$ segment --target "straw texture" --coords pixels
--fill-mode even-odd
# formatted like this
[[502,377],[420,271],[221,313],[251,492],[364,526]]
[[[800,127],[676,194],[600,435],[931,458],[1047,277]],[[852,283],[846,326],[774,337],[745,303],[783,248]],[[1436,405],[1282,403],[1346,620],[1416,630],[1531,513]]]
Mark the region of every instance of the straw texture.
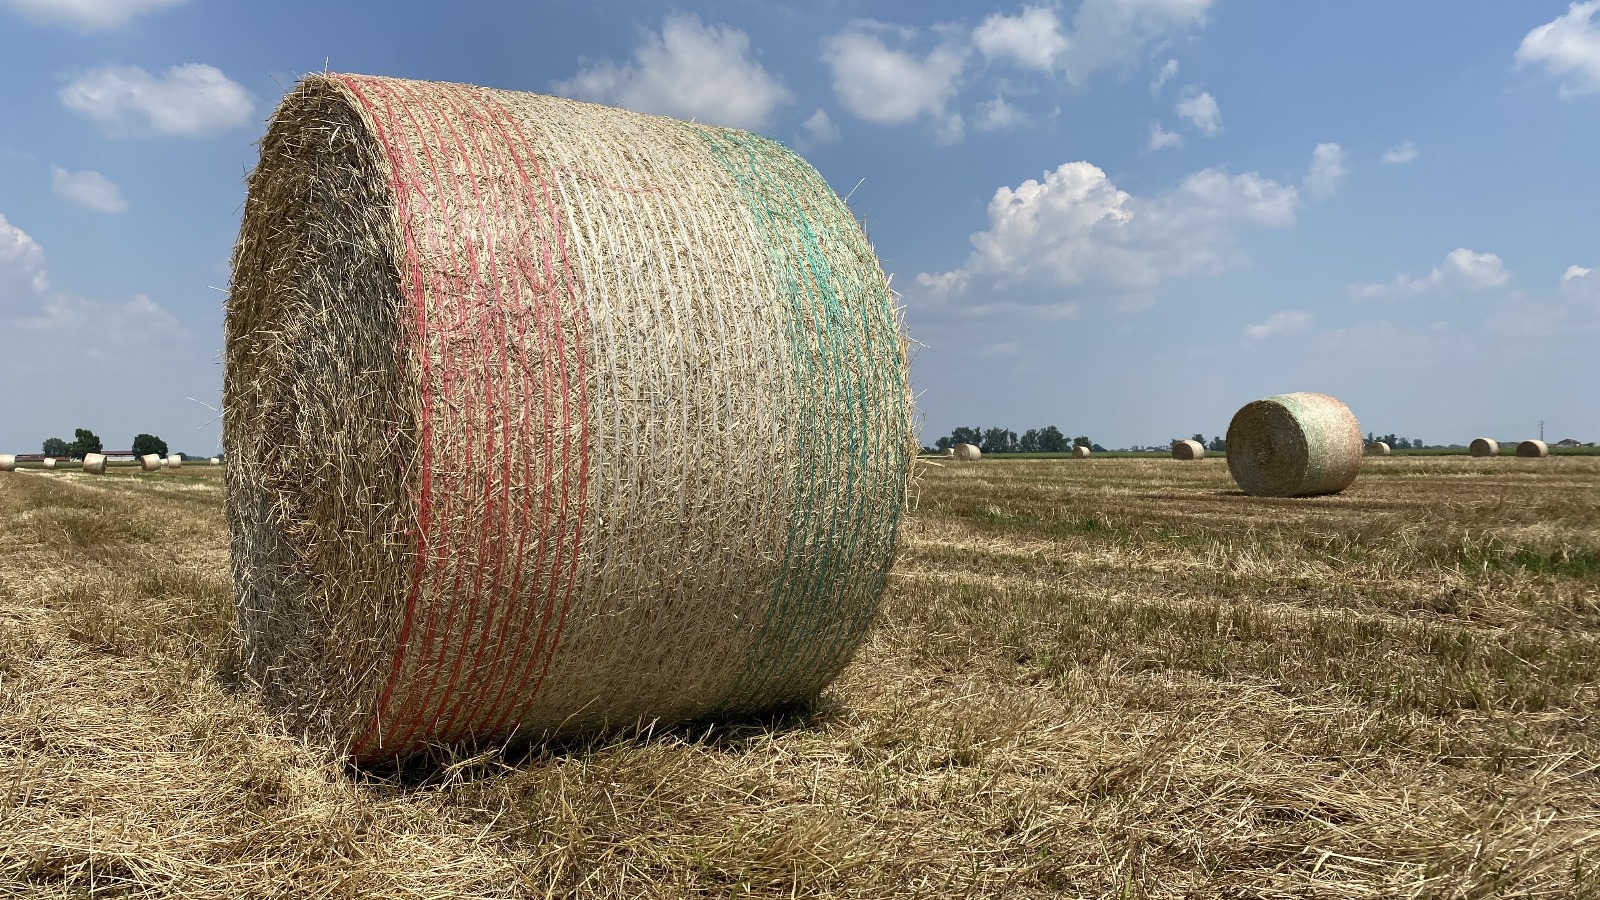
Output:
[[439,742],[529,739],[776,708],[814,697],[848,661],[874,614],[895,553],[897,524],[917,450],[901,323],[883,272],[856,221],[815,170],[781,146],[754,135],[531,94],[350,75],[312,75],[276,110],[249,186],[227,319],[224,451],[235,591],[247,673],[292,726],[321,735],[363,762],[405,755]]
[[982,457],[981,449],[977,446],[972,444],[963,443],[955,446],[953,455],[955,459],[965,461],[976,461]]
[[1498,442],[1492,439],[1484,438],[1477,438],[1472,441],[1469,448],[1470,454],[1474,457],[1490,457],[1497,456],[1500,452],[1500,447]]
[[15,471],[16,467],[16,459],[14,455],[0,455],[0,471],[6,472]]
[[1174,441],[1172,448],[1172,455],[1174,459],[1183,460],[1196,460],[1203,459],[1206,452],[1204,446],[1197,441],[1191,439]]
[[172,454],[167,457],[165,461],[165,466],[172,468],[180,468],[183,464],[183,460],[181,456],[177,454]]
[[1522,458],[1546,458],[1550,452],[1546,441],[1535,439],[1521,441],[1516,448],[1516,456]]
[[1265,398],[1245,405],[1233,417],[1227,433],[1227,459],[1231,475],[1242,491],[1255,496],[1293,497],[1338,493],[1353,483],[1360,469],[1364,440],[1357,420],[1345,404],[1330,396],[1306,391]]
[[164,461],[161,456],[154,454],[148,454],[140,457],[140,467],[143,472],[151,472],[159,470],[163,465]]
[[85,473],[101,475],[105,474],[107,461],[105,455],[98,453],[89,453],[84,456],[82,468]]
[[943,458],[953,458],[956,454],[955,449],[951,447],[947,447],[942,450],[939,455]]
[[1086,459],[1091,456],[1091,452],[1090,448],[1082,446],[1076,446],[1072,451],[1073,458],[1082,459]]
[[1382,441],[1376,441],[1369,443],[1366,447],[1366,453],[1370,456],[1389,456],[1393,453],[1390,445]]

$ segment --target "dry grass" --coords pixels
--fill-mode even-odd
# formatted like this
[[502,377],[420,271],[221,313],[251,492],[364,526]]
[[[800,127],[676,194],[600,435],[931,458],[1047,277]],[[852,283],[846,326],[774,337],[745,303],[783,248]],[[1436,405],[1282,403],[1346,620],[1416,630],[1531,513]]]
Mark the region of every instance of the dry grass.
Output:
[[555,748],[530,756],[449,756],[399,772],[355,772],[280,728],[235,686],[219,472],[191,466],[162,479],[31,472],[0,478],[0,886],[22,896],[369,896],[373,897],[716,896],[1458,897],[1595,895],[1600,838],[1600,586],[1600,458],[1368,460],[1362,481],[1341,495],[1305,500],[1251,499],[1232,490],[1223,461],[1107,460],[1088,468],[1048,459],[927,468],[884,612],[860,654],[818,708],[777,719]]

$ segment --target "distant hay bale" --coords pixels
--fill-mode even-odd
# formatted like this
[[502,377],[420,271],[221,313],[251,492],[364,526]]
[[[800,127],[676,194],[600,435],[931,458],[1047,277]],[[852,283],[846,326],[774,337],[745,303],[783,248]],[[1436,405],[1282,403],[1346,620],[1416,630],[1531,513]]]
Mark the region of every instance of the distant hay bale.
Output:
[[1206,451],[1204,445],[1197,441],[1190,439],[1175,441],[1172,446],[1172,455],[1174,459],[1183,460],[1198,460],[1204,458]]
[[1529,439],[1519,443],[1516,449],[1516,456],[1520,458],[1546,458],[1550,452],[1546,441],[1536,439]]
[[1085,459],[1091,457],[1091,448],[1079,445],[1072,450],[1072,458]]
[[956,455],[955,448],[951,447],[942,449],[939,455],[944,458],[952,458]]
[[16,470],[16,459],[15,455],[0,455],[0,472],[11,472]]
[[57,460],[52,457],[45,457],[41,464],[44,469],[53,469],[57,467]]
[[1390,456],[1392,452],[1390,445],[1382,441],[1373,441],[1366,446],[1366,454],[1372,456]]
[[1500,452],[1500,447],[1498,442],[1492,439],[1484,438],[1476,438],[1470,443],[1469,451],[1472,457],[1489,457],[1498,456]]
[[224,476],[243,671],[291,732],[313,734],[364,762],[390,759],[443,743],[525,741],[775,710],[814,698],[847,664],[875,615],[895,553],[898,521],[918,452],[903,333],[889,284],[858,222],[815,169],[777,143],[743,132],[544,96],[319,72],[289,91],[271,120],[248,188],[226,314]]
[[1300,392],[1266,398],[1248,403],[1233,416],[1226,438],[1227,460],[1232,477],[1243,492],[1254,496],[1297,497],[1338,493],[1353,483],[1359,472],[1363,453],[1363,439],[1357,419],[1341,401],[1320,393]]
[[82,468],[85,473],[92,474],[101,475],[105,474],[106,468],[106,456],[99,453],[89,453],[84,456]]
[[173,454],[167,457],[165,461],[165,465],[170,468],[181,468],[183,464],[183,459],[181,455]]
[[214,467],[221,465],[221,461],[218,457],[213,457],[208,460],[208,465]]
[[144,472],[151,472],[159,470],[163,466],[164,462],[162,457],[156,454],[147,454],[139,458],[141,470]]
[[981,458],[982,454],[980,448],[976,445],[965,443],[955,445],[952,455],[956,460],[969,461],[975,461]]

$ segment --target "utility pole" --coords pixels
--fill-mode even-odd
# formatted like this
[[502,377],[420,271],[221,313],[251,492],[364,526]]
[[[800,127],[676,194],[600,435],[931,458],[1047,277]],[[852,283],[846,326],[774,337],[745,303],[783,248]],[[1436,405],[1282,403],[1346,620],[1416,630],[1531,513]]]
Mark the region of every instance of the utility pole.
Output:
[[1545,437],[1545,424],[1544,420],[1540,420],[1539,426],[1540,428],[1540,440],[1543,441]]

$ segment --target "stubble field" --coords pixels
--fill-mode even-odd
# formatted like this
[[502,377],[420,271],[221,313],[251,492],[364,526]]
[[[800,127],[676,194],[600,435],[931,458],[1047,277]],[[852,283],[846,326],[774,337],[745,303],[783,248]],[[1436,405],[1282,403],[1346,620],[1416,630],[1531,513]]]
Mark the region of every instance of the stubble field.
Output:
[[192,468],[149,475],[23,472],[0,475],[0,896],[261,897],[829,896],[1374,897],[1600,896],[1600,457],[1370,459],[1353,489],[1335,498],[1266,501],[1233,493],[1223,460],[996,460],[926,467],[879,622],[851,667],[815,708],[766,721],[674,729],[528,752],[467,752],[397,772],[357,772],[277,727],[232,677],[230,586],[219,472]]

